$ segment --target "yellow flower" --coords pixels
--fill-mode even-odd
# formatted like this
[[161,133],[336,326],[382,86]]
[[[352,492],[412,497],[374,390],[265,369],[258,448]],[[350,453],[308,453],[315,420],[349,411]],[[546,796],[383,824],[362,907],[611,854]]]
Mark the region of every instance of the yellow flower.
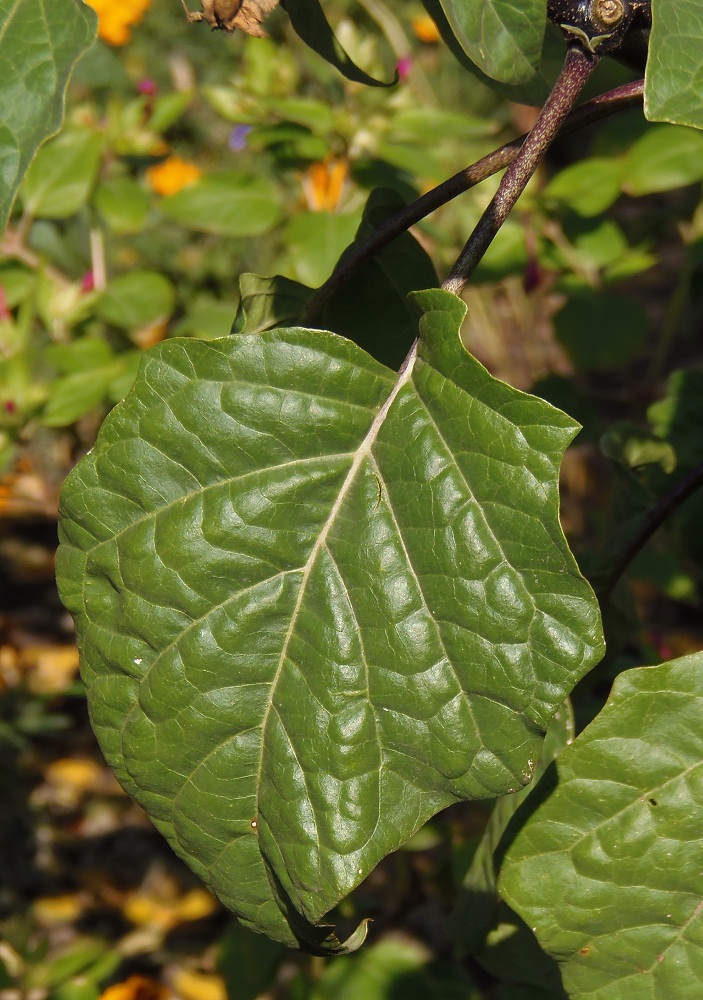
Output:
[[302,180],[304,193],[309,207],[311,211],[332,211],[337,208],[341,200],[348,171],[348,161],[344,158],[336,158],[328,155],[323,162],[313,163],[308,169]]
[[147,184],[158,194],[164,196],[173,195],[185,187],[195,182],[202,176],[202,172],[198,166],[173,156],[161,163],[146,170]]
[[139,975],[132,975],[124,982],[108,987],[101,995],[100,1000],[164,1000],[167,994],[167,990],[152,979]]
[[129,42],[131,35],[130,28],[138,23],[151,3],[151,0],[85,0],[97,12],[99,20],[99,36],[110,45],[121,46]]
[[441,35],[435,23],[429,15],[415,16],[411,20],[411,28],[416,37],[422,42],[428,44],[438,43],[441,39]]

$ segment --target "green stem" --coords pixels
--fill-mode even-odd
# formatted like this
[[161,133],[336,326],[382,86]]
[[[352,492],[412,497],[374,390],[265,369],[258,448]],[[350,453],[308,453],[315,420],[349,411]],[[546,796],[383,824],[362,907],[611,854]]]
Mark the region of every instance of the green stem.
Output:
[[[473,164],[463,169],[398,212],[376,228],[364,241],[354,246],[343,256],[331,276],[314,294],[301,318],[302,325],[314,325],[326,305],[355,272],[395,239],[426,217],[458,196],[509,165],[514,161],[527,136],[523,135],[499,148]],[[638,80],[600,95],[571,112],[564,123],[560,134],[567,134],[619,111],[627,109],[641,103],[643,92],[643,80]]]
[[514,160],[504,175],[495,196],[481,217],[443,286],[445,290],[460,295],[499,230],[507,218],[564,122],[576,99],[598,63],[599,57],[572,44],[568,50],[564,65],[548,99],[541,111],[538,119]]

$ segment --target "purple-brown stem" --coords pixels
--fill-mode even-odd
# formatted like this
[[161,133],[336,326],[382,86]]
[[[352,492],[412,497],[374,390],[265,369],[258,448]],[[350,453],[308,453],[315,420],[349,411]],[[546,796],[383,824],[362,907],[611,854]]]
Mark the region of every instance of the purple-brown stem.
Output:
[[568,49],[563,68],[535,124],[512,163],[504,175],[496,194],[478,222],[453,268],[442,287],[456,295],[460,294],[519,198],[547,150],[556,137],[574,103],[599,61],[598,56],[573,45]]
[[[373,230],[364,241],[352,247],[339,263],[330,277],[315,293],[301,318],[303,324],[313,324],[328,302],[359,268],[395,239],[414,225],[458,196],[512,163],[516,157],[527,136],[523,135],[508,143],[460,171],[397,212]],[[601,94],[572,111],[564,121],[560,134],[566,134],[620,111],[641,104],[644,80],[637,80]]]

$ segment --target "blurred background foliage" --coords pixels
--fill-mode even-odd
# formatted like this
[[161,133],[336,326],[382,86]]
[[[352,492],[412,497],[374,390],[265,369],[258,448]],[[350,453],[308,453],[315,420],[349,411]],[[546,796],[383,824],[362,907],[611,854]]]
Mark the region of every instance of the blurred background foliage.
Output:
[[[240,307],[239,275],[277,275],[314,289],[324,281],[360,226],[367,201],[382,214],[414,198],[532,124],[535,109],[507,103],[455,62],[419,1],[329,0],[325,10],[347,52],[371,76],[397,85],[373,88],[346,80],[294,36],[281,9],[268,20],[270,39],[229,36],[187,23],[178,0],[89,0],[100,16],[100,38],[74,71],[63,130],[41,148],[26,176],[0,249],[0,747],[3,814],[0,824],[0,996],[5,1000],[253,1000],[257,997],[327,1000],[496,997],[506,1000],[559,996],[552,969],[525,981],[530,942],[523,934],[512,957],[505,943],[517,929],[489,898],[480,947],[472,949],[447,917],[459,887],[476,884],[467,871],[491,810],[479,804],[458,806],[429,823],[402,852],[386,860],[340,909],[341,918],[374,917],[370,944],[358,955],[326,961],[292,954],[235,926],[215,901],[177,861],[100,760],[86,718],[71,627],[54,594],[53,571],[57,493],[70,466],[91,444],[105,414],[130,388],[142,351],[167,336],[227,336]],[[703,458],[701,344],[703,280],[703,133],[680,127],[648,124],[635,110],[559,141],[485,258],[467,294],[466,344],[497,376],[555,402],[585,425],[563,466],[564,526],[586,569],[597,566],[596,540],[623,528]],[[701,649],[700,592],[703,505],[694,497],[632,567],[614,654],[581,694],[575,708],[581,723],[598,710],[618,669]],[[337,303],[335,330],[366,330],[364,346],[383,357],[388,287],[406,266],[427,285],[445,274],[497,185],[492,178],[414,227],[410,256]],[[629,71],[605,60],[589,89],[591,94],[625,82]],[[405,312],[397,323],[399,340],[411,337]],[[242,283],[245,296],[263,285],[251,276]]]

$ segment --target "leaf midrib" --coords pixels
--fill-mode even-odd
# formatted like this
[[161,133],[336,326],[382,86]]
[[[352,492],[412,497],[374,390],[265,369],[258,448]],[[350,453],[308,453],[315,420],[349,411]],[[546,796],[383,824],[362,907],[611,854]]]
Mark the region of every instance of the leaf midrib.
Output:
[[256,816],[259,811],[259,797],[266,739],[266,730],[277,686],[287,655],[289,645],[293,635],[309,578],[318,556],[325,544],[328,536],[347,495],[353,484],[364,460],[371,455],[371,451],[391,407],[403,387],[410,382],[417,357],[418,342],[416,341],[401,368],[391,391],[379,410],[361,444],[354,454],[354,458],[348,472],[304,566],[298,593],[288,629],[284,641],[277,668],[272,681],[261,726],[262,735],[256,781]]

